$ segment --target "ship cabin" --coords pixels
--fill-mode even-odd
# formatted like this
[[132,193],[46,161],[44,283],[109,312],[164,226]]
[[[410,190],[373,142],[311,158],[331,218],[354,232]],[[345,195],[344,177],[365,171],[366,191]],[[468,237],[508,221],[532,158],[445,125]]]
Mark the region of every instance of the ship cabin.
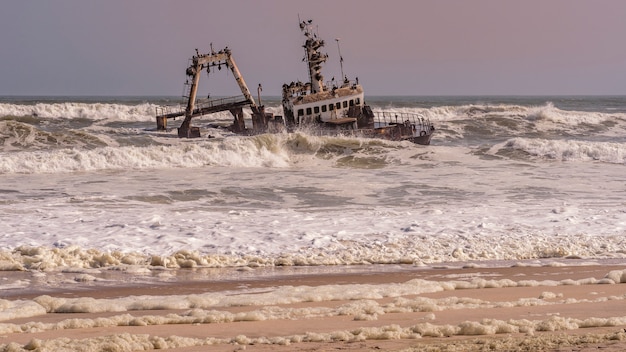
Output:
[[346,82],[340,87],[334,87],[332,89],[316,93],[307,94],[306,89],[309,84],[303,84],[302,89],[294,89],[298,84],[283,87],[283,105],[284,111],[288,124],[299,125],[313,124],[342,125],[348,125],[344,127],[356,128],[356,118],[349,117],[348,113],[351,107],[362,107],[364,104],[364,95],[362,87],[355,83]]

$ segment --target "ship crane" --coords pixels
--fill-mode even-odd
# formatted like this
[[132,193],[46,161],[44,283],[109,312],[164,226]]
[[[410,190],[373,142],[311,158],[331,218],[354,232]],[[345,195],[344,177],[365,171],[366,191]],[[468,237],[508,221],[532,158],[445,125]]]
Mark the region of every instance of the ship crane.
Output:
[[[267,127],[267,120],[272,118],[271,114],[266,115],[263,106],[258,106],[254,100],[237,66],[230,50],[226,48],[216,53],[212,51],[208,54],[199,54],[196,48],[196,55],[192,57],[192,62],[185,72],[191,78],[185,111],[167,112],[161,109],[156,116],[158,130],[166,130],[167,119],[182,116],[186,116],[178,130],[178,137],[186,138],[200,137],[199,128],[191,126],[192,117],[229,110],[234,117],[234,122],[231,128],[236,133],[246,132],[243,111],[243,106],[249,106],[252,111],[253,131],[264,131]],[[196,100],[201,73],[204,68],[209,69],[216,66],[221,69],[222,64],[230,69],[243,95],[241,96],[211,100],[203,104],[197,104]]]

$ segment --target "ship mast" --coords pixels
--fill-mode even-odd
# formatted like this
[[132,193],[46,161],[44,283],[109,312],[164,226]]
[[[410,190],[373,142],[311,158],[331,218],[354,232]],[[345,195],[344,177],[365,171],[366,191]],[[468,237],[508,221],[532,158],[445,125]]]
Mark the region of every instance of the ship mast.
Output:
[[340,58],[340,64],[342,80],[345,80],[346,78],[345,74],[344,76],[343,65],[343,57],[342,57],[340,48],[339,43],[340,38],[337,38],[335,39],[337,43],[338,51]]
[[324,46],[324,41],[317,38],[317,34],[313,33],[311,24],[312,20],[300,22],[300,27],[307,39],[304,45],[309,72],[311,87],[311,93],[319,93],[325,91],[323,77],[321,73],[321,64],[327,60],[328,56],[329,55],[320,53],[318,50]]

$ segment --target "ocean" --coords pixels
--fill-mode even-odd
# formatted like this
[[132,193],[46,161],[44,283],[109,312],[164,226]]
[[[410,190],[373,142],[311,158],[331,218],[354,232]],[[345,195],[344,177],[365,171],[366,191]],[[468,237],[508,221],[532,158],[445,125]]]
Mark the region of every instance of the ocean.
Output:
[[[306,132],[237,136],[220,127],[232,119],[228,112],[193,119],[193,125],[201,127],[203,136],[198,139],[178,139],[176,129],[182,120],[170,121],[167,132],[156,131],[155,107],[179,102],[177,97],[2,97],[0,101],[0,270],[58,270],[66,268],[100,268],[135,265],[142,268],[253,267],[386,264],[434,265],[448,262],[481,263],[527,260],[581,258],[607,260],[626,259],[626,96],[456,97],[375,96],[367,99],[374,111],[382,109],[419,114],[432,120],[437,130],[430,146],[344,136],[319,136]],[[263,98],[267,111],[282,114],[279,97]]]
[[[329,343],[370,343],[377,350],[381,340],[401,340],[408,346],[421,337],[446,345],[453,335],[522,334],[546,351],[555,346],[551,335],[535,338],[535,332],[575,330],[584,327],[624,327],[626,320],[619,308],[626,296],[617,284],[626,283],[626,97],[434,97],[390,96],[367,98],[373,109],[415,113],[431,120],[437,129],[429,146],[349,136],[323,136],[304,130],[293,133],[238,136],[221,127],[232,122],[228,112],[193,119],[203,134],[199,139],[178,139],[176,130],[182,119],[168,121],[169,131],[156,131],[155,108],[180,103],[176,97],[2,97],[0,101],[0,320],[1,351],[128,351],[176,348],[269,349],[327,348]],[[279,97],[263,98],[268,112],[282,114]],[[625,340],[621,328],[601,341]],[[504,339],[496,343],[521,345],[521,341]]]

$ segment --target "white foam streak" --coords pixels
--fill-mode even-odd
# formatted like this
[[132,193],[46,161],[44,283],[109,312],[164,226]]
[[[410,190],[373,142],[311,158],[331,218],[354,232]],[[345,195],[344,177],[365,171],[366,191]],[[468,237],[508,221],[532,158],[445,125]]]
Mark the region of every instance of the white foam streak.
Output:
[[510,140],[505,143],[505,147],[522,150],[528,153],[539,157],[563,161],[600,161],[609,163],[622,164],[626,163],[626,144],[621,143],[601,142],[595,142],[572,140],[551,140],[523,138],[519,137]]
[[0,103],[0,116],[38,116],[44,118],[82,119],[99,120],[105,119],[127,121],[153,121],[157,105],[146,103],[135,105],[130,105],[107,103],[88,103],[66,102],[64,103],[38,103],[34,105],[28,105]]
[[[541,120],[569,125],[588,124],[597,124],[607,120],[624,119],[624,114],[615,114],[595,112],[567,111],[556,108],[553,103],[549,102],[542,106],[524,106],[500,104],[495,105],[483,104],[475,104],[455,106],[436,106],[428,108],[390,106],[382,108],[374,108],[374,111],[384,110],[388,112],[407,113],[413,113],[430,119],[435,122],[450,121],[455,119],[471,117],[478,118],[489,116],[525,116],[526,120],[537,121]],[[0,116],[36,116],[48,118],[79,119],[121,121],[140,121],[153,122],[158,105],[150,103],[132,105],[109,103],[90,103],[67,102],[63,103],[38,103],[33,105],[0,103]],[[232,120],[232,116],[227,112],[210,115],[210,119],[223,120]],[[265,111],[278,115],[283,115],[282,106],[267,106]],[[244,109],[245,116],[250,118],[250,109]]]
[[[563,331],[586,327],[600,327],[624,325],[626,317],[617,317],[605,319],[593,318],[584,320],[568,318],[553,317],[545,320],[515,320],[506,321],[491,319],[485,319],[479,322],[465,322],[458,325],[437,325],[429,323],[421,323],[408,327],[402,327],[398,325],[390,325],[379,327],[363,327],[326,333],[317,333],[311,332],[299,335],[268,337],[249,337],[241,334],[228,338],[196,338],[173,336],[165,337],[125,333],[78,340],[69,340],[65,338],[46,340],[33,340],[23,348],[30,350],[79,350],[88,352],[109,349],[113,346],[122,346],[124,350],[141,351],[150,351],[158,349],[172,349],[188,347],[198,347],[209,350],[211,345],[229,345],[230,349],[244,350],[246,346],[271,345],[289,346],[296,343],[309,342],[328,343],[340,341],[347,342],[360,342],[368,340],[418,339],[422,337],[448,337],[458,335],[490,335],[508,333],[525,333],[532,336],[535,331]],[[572,342],[573,337],[536,336],[530,340],[514,339],[510,338],[484,341],[471,341],[471,347],[459,342],[455,343],[454,351],[465,351],[469,348],[475,348],[476,344],[483,343],[496,350],[514,350],[522,344],[541,350],[553,347],[561,341],[565,345]],[[594,336],[596,342],[601,341],[612,342],[626,339],[626,333],[622,331],[604,336]],[[22,348],[16,344],[4,345],[12,351]],[[587,335],[579,339],[579,344],[589,344]]]
[[73,149],[65,149],[49,151],[19,152],[6,153],[0,161],[0,174],[33,173],[59,173],[80,171],[111,170],[151,169],[160,168],[190,168],[211,165],[246,167],[284,167],[289,165],[289,157],[283,150],[277,149],[271,150],[252,139],[234,137],[225,139],[221,142],[207,142],[179,143],[175,145],[169,145],[142,147],[127,146],[123,147],[106,147],[89,150]]
[[[263,317],[249,320],[260,320],[309,317],[313,314],[320,316],[379,314],[406,312],[433,312],[454,309],[479,309],[501,307],[518,307],[556,304],[548,300],[559,298],[557,294],[542,293],[542,298],[521,298],[517,301],[505,302],[493,302],[472,298],[449,297],[437,299],[417,296],[426,293],[473,289],[517,287],[551,287],[567,285],[586,285],[617,284],[610,277],[620,279],[626,276],[626,270],[612,271],[602,279],[589,278],[576,280],[566,279],[558,281],[552,280],[547,281],[523,280],[516,282],[509,279],[498,280],[478,278],[468,281],[431,281],[420,279],[414,279],[404,283],[384,284],[341,284],[314,286],[282,286],[255,291],[234,293],[229,291],[188,295],[154,296],[131,296],[118,298],[100,299],[88,297],[74,298],[54,297],[46,295],[40,296],[31,301],[14,301],[0,300],[0,321],[40,315],[48,313],[89,313],[142,311],[149,310],[176,310],[193,309],[193,315],[197,317],[200,311],[204,310],[205,322],[223,320],[212,315],[215,308],[240,306],[261,307],[296,304],[306,302],[351,301],[333,309],[311,311],[304,308],[287,308],[247,313],[248,318],[252,316]],[[393,303],[382,305],[372,300],[395,297]],[[225,321],[244,320],[235,316]],[[571,300],[558,302],[570,304],[579,301]],[[626,295],[612,299],[626,299]],[[181,323],[176,320],[168,323]],[[606,299],[598,298],[601,302]],[[225,313],[218,313],[223,317]]]
[[[47,313],[45,308],[40,304],[34,301],[27,301],[19,300],[15,301],[5,300],[0,299],[0,322],[10,320],[30,317],[44,315]],[[2,329],[0,329],[0,333],[3,333]]]
[[567,125],[574,125],[572,126],[583,124],[596,125],[608,120],[624,119],[624,114],[611,114],[596,112],[572,111],[567,111],[556,108],[550,101],[546,105],[541,106],[526,108],[527,118],[528,120],[547,121]]
[[[307,286],[284,286],[265,288],[261,291],[244,289],[233,292],[228,291],[186,295],[164,296],[138,296],[105,299],[40,296],[31,301],[12,301],[0,300],[0,321],[39,316],[51,313],[92,313],[119,312],[124,314],[103,316],[95,318],[75,318],[52,322],[6,323],[0,324],[0,334],[33,333],[54,330],[178,324],[208,324],[276,320],[300,320],[347,316],[356,321],[374,321],[387,314],[424,312],[428,314],[415,324],[410,326],[386,325],[375,327],[356,327],[349,330],[284,336],[250,338],[242,335],[219,339],[195,339],[170,337],[171,341],[185,342],[184,346],[196,346],[209,343],[224,344],[285,344],[308,341],[361,341],[371,339],[398,339],[470,335],[490,335],[506,333],[524,333],[532,336],[537,331],[561,331],[595,327],[617,326],[626,324],[625,316],[577,318],[562,316],[549,316],[542,320],[514,319],[507,320],[489,319],[461,322],[456,325],[431,323],[437,312],[500,308],[549,306],[624,300],[626,296],[599,297],[595,299],[563,299],[562,295],[544,291],[539,297],[523,297],[510,301],[490,301],[477,298],[451,296],[439,298],[424,297],[419,294],[447,291],[499,287],[578,285],[593,285],[611,283],[592,278],[577,280],[515,282],[510,280],[487,280],[479,278],[469,281],[432,281],[417,279],[395,284],[358,284]],[[87,339],[95,350],[122,337],[125,342],[135,341],[139,336],[125,334]],[[61,340],[32,340],[26,348],[54,348]],[[163,339],[152,338],[141,343],[148,348],[163,348],[170,345]],[[177,310],[166,314],[144,314],[150,310]],[[626,277],[626,270],[610,272],[607,276]],[[73,343],[86,343],[86,340],[62,340],[65,348]],[[236,307],[252,307],[248,311],[232,312],[226,309]],[[338,305],[326,306],[329,301],[344,302]],[[289,306],[309,301],[305,307]],[[131,311],[142,311],[138,316],[132,316]],[[385,297],[394,299],[381,302]]]

